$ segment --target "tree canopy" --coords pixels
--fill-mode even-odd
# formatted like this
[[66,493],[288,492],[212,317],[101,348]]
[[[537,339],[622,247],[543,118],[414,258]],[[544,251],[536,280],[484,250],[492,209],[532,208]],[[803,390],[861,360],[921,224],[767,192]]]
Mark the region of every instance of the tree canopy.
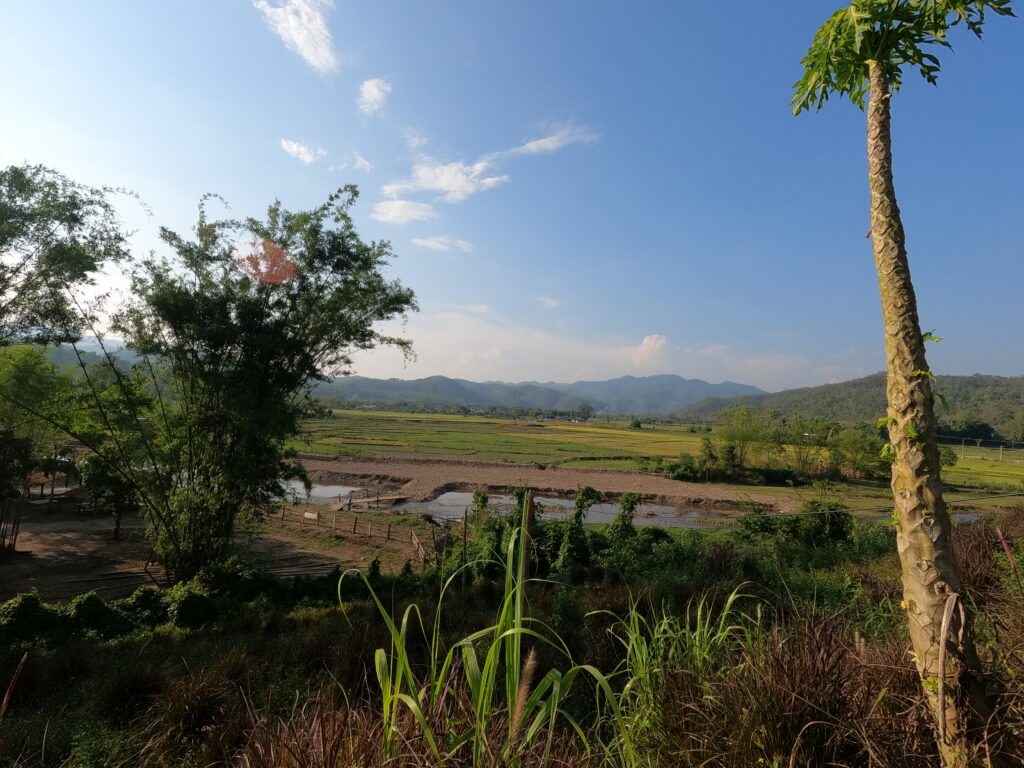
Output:
[[110,190],[93,188],[79,184],[56,172],[42,166],[25,165],[0,168],[0,344],[61,341],[75,338],[86,317],[74,294],[75,288],[92,282],[93,276],[104,264],[121,260],[127,255],[126,235],[109,200]]
[[820,109],[832,94],[847,96],[857,107],[864,108],[868,85],[867,61],[879,61],[892,91],[900,90],[904,67],[916,68],[926,81],[936,84],[940,66],[939,58],[925,47],[952,48],[946,36],[952,27],[962,24],[980,38],[987,11],[1001,15],[1012,16],[1011,0],[855,0],[848,6],[838,10],[819,29],[808,52],[802,61],[803,75],[794,86],[793,109],[795,114],[811,109]]

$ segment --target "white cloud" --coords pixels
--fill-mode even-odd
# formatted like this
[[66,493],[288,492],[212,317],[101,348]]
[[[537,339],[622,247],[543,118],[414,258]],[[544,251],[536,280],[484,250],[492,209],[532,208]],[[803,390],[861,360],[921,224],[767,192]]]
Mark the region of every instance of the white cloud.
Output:
[[306,164],[310,164],[319,158],[325,156],[326,152],[318,146],[314,145],[307,145],[297,142],[281,138],[280,143],[281,148],[286,152]]
[[323,74],[337,69],[338,61],[323,11],[333,7],[333,0],[287,0],[281,5],[273,5],[265,0],[255,0],[254,5],[263,15],[268,25],[282,40],[289,49],[298,54],[312,67]]
[[547,309],[552,309],[561,305],[562,301],[546,295],[536,296],[535,299],[539,305]]
[[374,207],[374,212],[369,216],[379,221],[396,224],[403,224],[409,221],[435,219],[437,215],[432,206],[428,204],[404,200],[390,200],[376,203]]
[[420,149],[429,142],[429,138],[422,131],[412,128],[405,129],[405,139],[407,147],[411,150],[416,151]]
[[457,239],[447,235],[425,238],[413,238],[412,242],[417,245],[438,251],[443,251],[450,252],[457,249],[466,252],[472,252],[474,247],[472,243],[464,240]]
[[442,164],[431,158],[428,158],[414,166],[411,178],[385,185],[382,190],[385,195],[394,196],[405,193],[421,191],[433,191],[442,193],[447,201],[452,203],[461,202],[471,195],[484,190],[492,188],[508,180],[508,175],[492,176],[486,175],[492,163],[482,160],[470,165],[460,162]]
[[371,163],[358,153],[354,153],[354,165],[355,169],[370,172],[374,166]]
[[553,152],[563,147],[575,143],[596,141],[596,135],[581,127],[569,125],[558,127],[545,136],[540,138],[531,140],[521,145],[493,154],[488,158],[495,158],[503,156],[533,155]]
[[[391,197],[424,191],[441,193],[447,202],[454,203],[462,202],[473,194],[493,188],[508,181],[509,175],[496,173],[494,166],[499,159],[520,155],[532,155],[552,152],[571,143],[595,140],[594,134],[576,126],[563,126],[544,137],[532,140],[519,146],[485,155],[473,163],[455,162],[443,163],[429,156],[422,156],[414,166],[410,178],[392,182],[381,187],[383,194]],[[406,132],[406,142],[410,149],[416,151],[426,143],[426,139],[419,133],[411,129]]]
[[389,81],[383,78],[367,79],[361,84],[358,105],[359,110],[367,115],[373,115],[380,111],[384,106],[388,96],[392,90],[392,86]]

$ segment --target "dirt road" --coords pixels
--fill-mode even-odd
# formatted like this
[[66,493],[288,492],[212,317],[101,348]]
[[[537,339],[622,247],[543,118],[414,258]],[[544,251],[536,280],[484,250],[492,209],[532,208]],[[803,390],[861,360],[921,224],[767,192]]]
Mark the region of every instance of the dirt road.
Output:
[[425,501],[451,490],[476,490],[500,491],[512,486],[527,486],[539,492],[572,495],[580,486],[590,486],[611,497],[628,491],[642,494],[645,501],[684,507],[706,505],[727,506],[740,501],[754,501],[773,511],[781,512],[795,510],[800,502],[796,499],[765,495],[754,491],[740,491],[708,484],[687,483],[644,473],[630,471],[467,460],[451,457],[381,457],[370,459],[342,457],[332,459],[304,453],[300,457],[312,480],[319,483],[339,483],[393,489],[412,500]]

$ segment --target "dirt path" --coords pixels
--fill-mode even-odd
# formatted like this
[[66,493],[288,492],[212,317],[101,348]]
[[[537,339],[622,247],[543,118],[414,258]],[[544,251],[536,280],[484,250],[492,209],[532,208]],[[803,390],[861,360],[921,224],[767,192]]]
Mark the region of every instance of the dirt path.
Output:
[[[60,602],[90,590],[109,600],[129,595],[142,584],[155,584],[164,575],[157,564],[146,565],[152,551],[142,534],[141,520],[131,516],[121,525],[125,539],[112,540],[112,519],[101,515],[95,516],[70,504],[33,507],[23,512],[16,553],[0,561],[0,602],[35,587],[46,600]],[[304,518],[304,511],[324,511],[326,507],[285,506],[283,518],[269,517],[255,534],[239,529],[235,544],[263,571],[283,578],[329,574],[337,566],[363,568],[377,555],[385,572],[399,570],[407,560],[417,560],[418,554],[409,534],[415,532],[425,544],[432,541],[429,522],[395,512],[394,535],[381,536],[389,530],[387,512],[361,516],[357,532],[331,526],[338,516],[326,515],[319,524]],[[364,520],[372,520],[369,531]]]
[[628,491],[639,493],[649,502],[679,506],[728,505],[741,501],[754,501],[773,511],[781,512],[795,510],[800,502],[796,499],[761,494],[756,491],[739,491],[714,485],[683,482],[639,472],[544,465],[465,460],[451,457],[381,457],[370,459],[343,457],[330,459],[312,454],[304,454],[300,457],[312,480],[321,483],[341,483],[395,490],[413,500],[427,501],[446,491],[475,489],[499,491],[511,486],[527,486],[539,492],[571,495],[581,486],[587,485],[611,497]]

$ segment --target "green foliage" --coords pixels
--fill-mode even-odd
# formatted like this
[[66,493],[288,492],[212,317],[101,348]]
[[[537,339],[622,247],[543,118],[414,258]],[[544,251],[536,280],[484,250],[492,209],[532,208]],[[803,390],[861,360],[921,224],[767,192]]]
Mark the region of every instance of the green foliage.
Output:
[[946,445],[939,445],[940,466],[945,467],[953,467],[958,463],[959,457],[956,451],[952,446]]
[[213,562],[203,567],[192,580],[196,586],[206,594],[214,598],[225,598],[231,600],[245,602],[252,600],[262,594],[267,594],[275,588],[273,580],[258,571],[253,564],[236,555],[233,555],[226,560]]
[[571,573],[590,563],[590,553],[584,526],[587,511],[595,504],[602,500],[600,494],[589,486],[582,486],[577,492],[574,502],[573,512],[565,526],[559,549],[556,563],[557,567],[565,569]]
[[758,508],[754,513],[746,515],[739,520],[738,536],[748,541],[755,541],[764,537],[781,536],[807,549],[846,547],[852,542],[853,520],[845,505],[832,502],[812,501],[804,504],[796,515],[768,515]]
[[72,628],[82,634],[94,633],[100,637],[107,638],[119,636],[127,633],[131,628],[131,624],[126,617],[104,601],[93,591],[76,596],[66,607],[66,612]]
[[77,466],[82,483],[89,493],[89,500],[94,509],[113,516],[115,520],[115,539],[118,535],[121,522],[124,516],[138,511],[139,507],[135,485],[121,472],[109,464],[105,458],[95,453],[88,453],[79,458]]
[[[76,423],[63,424],[67,431],[93,448],[110,470],[107,487],[120,477],[134,492],[108,496],[139,500],[153,548],[172,580],[188,580],[204,566],[226,556],[237,519],[261,517],[283,492],[281,480],[302,475],[288,446],[308,412],[309,392],[327,374],[349,367],[351,352],[385,344],[408,345],[377,332],[376,324],[415,308],[412,292],[381,275],[392,252],[386,243],[363,243],[348,213],[358,193],[348,186],[311,211],[291,212],[275,202],[264,220],[219,221],[209,218],[204,199],[194,241],[161,229],[170,255],[143,260],[132,273],[132,300],[115,315],[112,325],[141,360],[129,374],[111,362],[104,382],[83,366],[83,393]],[[239,257],[235,246],[242,232],[254,236],[252,253]]]
[[85,320],[77,310],[70,295],[72,287],[91,284],[93,275],[105,264],[119,261],[126,256],[126,236],[109,200],[112,190],[84,186],[38,164],[0,168],[0,347],[13,343],[35,342],[40,343],[75,339]]
[[804,69],[802,77],[794,86],[793,114],[810,109],[820,109],[832,94],[847,96],[856,106],[863,108],[868,87],[866,63],[872,59],[882,65],[886,80],[894,92],[900,89],[904,66],[915,67],[926,81],[935,84],[940,66],[938,58],[925,50],[925,46],[952,48],[946,36],[952,27],[963,23],[980,38],[987,10],[1002,15],[1012,15],[1011,0],[855,0],[848,7],[836,11],[818,31],[807,54],[801,62]]
[[[611,718],[623,739],[621,751],[632,755],[632,740],[621,719],[616,698],[608,679],[593,666],[574,666],[561,638],[541,634],[542,626],[530,621],[525,610],[525,521],[511,534],[504,556],[504,591],[494,623],[447,647],[441,642],[442,610],[446,594],[455,577],[445,582],[436,607],[432,633],[427,632],[418,605],[408,607],[397,622],[367,582],[372,598],[389,633],[389,649],[378,648],[373,658],[379,692],[379,718],[383,728],[383,757],[387,760],[394,758],[402,743],[402,723],[411,720],[435,760],[451,760],[462,755],[474,767],[521,764],[529,753],[540,755],[528,764],[547,764],[557,723],[561,720],[572,729],[586,752],[591,749],[582,728],[563,709],[577,676],[588,676],[604,698]],[[434,715],[443,705],[454,683],[467,688],[469,704],[463,717],[449,724],[448,732],[435,730]],[[568,669],[550,668],[534,682],[537,666],[536,646],[547,647],[568,662]],[[416,624],[429,645],[428,663],[421,674],[411,660]],[[503,739],[494,739],[493,722],[506,720]]]
[[635,511],[641,500],[640,494],[634,493],[623,493],[620,498],[620,508],[616,518],[607,526],[606,535],[615,542],[635,536],[636,532],[633,522]]
[[168,619],[174,626],[184,629],[195,629],[215,621],[219,615],[218,605],[202,587],[194,581],[180,582],[165,590],[162,594],[163,603],[166,607]]
[[68,630],[67,617],[59,611],[41,602],[38,592],[32,591],[20,594],[0,605],[0,644],[9,644],[35,640],[60,635]]
[[[760,395],[745,396],[732,401],[714,400],[684,410],[678,415],[685,421],[713,419],[729,405],[755,407],[768,411],[777,411],[785,418],[791,418],[797,414],[808,414],[849,426],[863,423],[873,425],[886,410],[885,373],[877,374],[845,382]],[[958,435],[950,430],[968,421],[987,426],[990,431],[974,432],[962,436],[992,439],[998,435],[1010,440],[1012,434],[1019,434],[1018,439],[1024,439],[1024,419],[1018,406],[1024,399],[1024,376],[1006,377],[976,374],[971,376],[936,375],[933,390],[941,390],[949,405],[949,412],[940,414],[939,434]]]
[[883,477],[888,471],[889,465],[882,457],[883,442],[876,429],[865,427],[843,429],[828,442],[834,465],[851,475],[869,478]]
[[140,626],[154,627],[168,621],[167,607],[162,598],[161,592],[153,587],[141,586],[129,596],[118,600],[111,601],[110,606],[136,624]]

